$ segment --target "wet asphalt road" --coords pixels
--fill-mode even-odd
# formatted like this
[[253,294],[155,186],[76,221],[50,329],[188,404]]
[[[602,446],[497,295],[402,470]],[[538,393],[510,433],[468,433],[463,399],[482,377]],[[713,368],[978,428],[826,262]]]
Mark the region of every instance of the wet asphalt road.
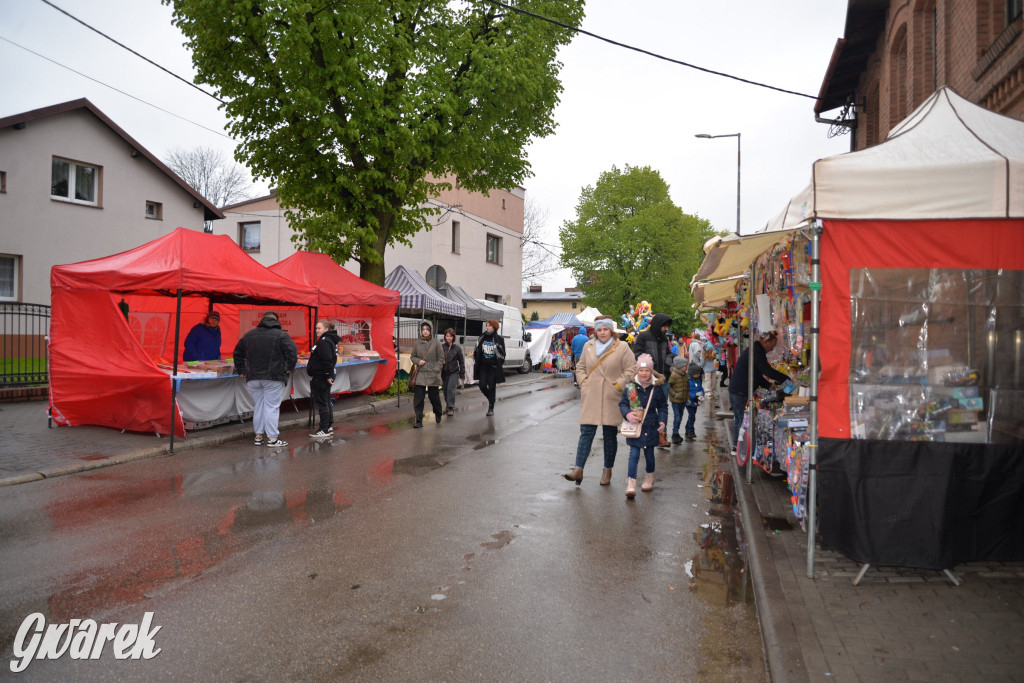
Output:
[[291,445],[277,451],[242,442],[0,489],[0,679],[9,678],[14,635],[25,616],[41,611],[51,623],[90,618],[101,622],[138,623],[151,611],[161,654],[149,661],[117,661],[108,648],[98,661],[35,661],[16,679],[33,680],[579,680],[765,680],[760,637],[736,542],[730,484],[711,444],[701,441],[658,451],[656,489],[629,502],[623,497],[628,450],[621,441],[612,486],[600,487],[601,442],[597,441],[580,488],[560,478],[572,463],[578,431],[578,393],[567,379],[524,384],[522,396],[498,401],[494,418],[484,417],[485,400],[475,390],[460,396],[456,416],[413,431],[410,406],[338,426],[334,440],[319,444],[302,430],[281,434]]

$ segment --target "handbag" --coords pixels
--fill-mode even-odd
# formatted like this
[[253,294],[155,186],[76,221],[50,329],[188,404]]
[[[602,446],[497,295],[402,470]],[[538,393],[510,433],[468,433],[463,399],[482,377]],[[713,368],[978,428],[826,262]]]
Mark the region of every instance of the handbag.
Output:
[[419,366],[413,366],[413,367],[408,376],[407,385],[411,388],[415,387],[418,374]]
[[624,419],[619,429],[620,433],[627,438],[637,438],[641,436],[643,427],[643,422],[648,410],[656,388],[652,385],[647,403],[644,409],[643,417],[638,422],[634,423],[629,422],[628,419]]

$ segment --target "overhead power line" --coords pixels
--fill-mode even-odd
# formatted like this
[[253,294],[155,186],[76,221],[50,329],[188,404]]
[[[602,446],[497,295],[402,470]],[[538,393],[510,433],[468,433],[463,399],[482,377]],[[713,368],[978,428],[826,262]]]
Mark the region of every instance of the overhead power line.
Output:
[[182,77],[136,51],[80,19],[54,4],[48,0],[40,0],[42,2],[103,37],[136,56],[211,98],[222,104],[226,104],[224,100],[204,90],[192,82]]
[[482,0],[484,2],[521,14],[535,18],[569,30],[575,33],[582,34],[604,42],[662,60],[713,75],[735,80],[744,83],[784,93],[817,100],[817,96],[778,87],[689,63],[652,52],[648,50],[630,45],[601,36],[585,30],[515,6],[509,5],[498,0]]
[[1,35],[0,39],[25,51],[105,87],[106,87],[141,103],[154,108],[181,120],[231,140],[234,140],[224,133],[208,127],[179,115],[133,95],[85,74],[59,62],[43,55],[13,41]]

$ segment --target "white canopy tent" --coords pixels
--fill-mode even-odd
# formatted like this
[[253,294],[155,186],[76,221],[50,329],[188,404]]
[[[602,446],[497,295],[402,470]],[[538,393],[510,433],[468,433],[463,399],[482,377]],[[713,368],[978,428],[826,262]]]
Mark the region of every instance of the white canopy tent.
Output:
[[[706,257],[690,287],[708,303],[716,297],[708,293],[731,278],[744,278],[759,257],[787,239],[796,231],[809,230],[814,251],[812,263],[819,261],[820,221],[886,221],[891,239],[904,243],[889,250],[902,253],[912,251],[923,243],[907,244],[921,230],[910,221],[937,221],[937,225],[955,226],[957,221],[976,219],[1024,219],[1024,123],[971,104],[947,86],[938,90],[889,133],[887,140],[867,149],[817,160],[813,165],[811,181],[760,232],[742,237],[714,238],[705,245]],[[812,291],[812,346],[818,347],[818,307],[822,275],[817,265],[812,268]],[[816,466],[812,460],[808,509],[810,528],[814,528]],[[813,449],[817,449],[818,407],[812,403],[811,426]],[[1020,260],[993,244],[991,261]],[[812,396],[818,396],[818,357],[812,358]],[[813,576],[813,543],[808,546],[808,576]],[[820,269],[839,266],[822,258]],[[837,385],[836,377],[831,375],[830,385]],[[936,258],[937,268],[946,261]],[[942,248],[929,251],[942,255]]]

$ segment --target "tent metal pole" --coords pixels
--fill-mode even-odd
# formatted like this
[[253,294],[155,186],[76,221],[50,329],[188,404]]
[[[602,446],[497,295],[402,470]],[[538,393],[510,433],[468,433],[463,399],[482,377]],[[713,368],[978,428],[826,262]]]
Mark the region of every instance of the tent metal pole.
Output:
[[394,328],[394,350],[396,357],[396,371],[395,375],[396,387],[396,407],[401,407],[401,388],[399,360],[400,360],[400,345],[401,323],[401,308],[396,309]]
[[[310,342],[310,352],[318,340],[315,338],[315,326],[318,321],[319,311],[318,307],[307,307],[307,311],[312,313],[309,323],[308,333]],[[312,383],[312,377],[311,379],[309,402],[307,416],[307,426],[315,426],[315,421],[314,412],[316,408],[315,402],[313,398]],[[331,405],[330,394],[331,387],[329,385],[328,390],[328,404],[329,408],[333,413],[333,406]],[[294,387],[294,374],[292,380]]]
[[747,436],[749,447],[749,453],[746,465],[746,480],[748,484],[752,484],[753,472],[753,460],[757,444],[756,440],[757,434],[756,415],[754,397],[754,343],[755,304],[756,300],[754,291],[756,270],[756,261],[750,265],[749,283],[748,290],[750,298],[749,308],[750,312],[750,318],[748,324],[748,383],[747,392],[748,402],[747,406],[749,427],[749,432]]
[[170,429],[169,453],[174,453],[174,435],[176,408],[176,394],[178,379],[178,365],[180,330],[180,318],[181,312],[182,290],[179,288],[176,295],[176,305],[175,328],[173,369],[171,379],[172,390]]
[[806,577],[813,579],[817,514],[817,478],[819,382],[820,369],[819,364],[819,325],[821,280],[820,275],[820,238],[822,231],[822,225],[816,223],[811,230],[811,276],[809,286],[811,294],[811,330],[810,340],[812,352],[810,361],[811,365],[811,378],[809,426],[809,462],[807,507],[808,533]]

